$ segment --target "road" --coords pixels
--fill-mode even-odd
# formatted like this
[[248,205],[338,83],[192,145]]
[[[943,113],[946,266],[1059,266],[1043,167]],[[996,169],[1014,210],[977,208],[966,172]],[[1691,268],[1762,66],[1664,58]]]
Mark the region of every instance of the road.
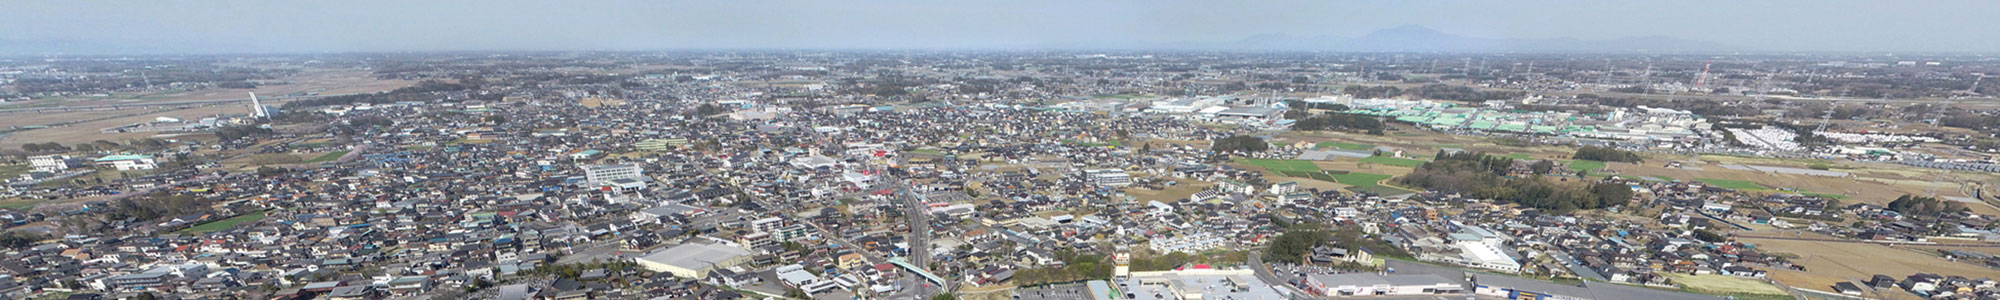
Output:
[[1820,238],[1788,237],[1776,236],[1751,235],[1734,235],[1738,238],[1780,240],[1811,241],[1824,242],[1847,243],[1865,243],[1892,246],[1938,247],[1976,247],[1989,248],[2000,247],[2000,244],[1971,242],[1965,243],[1912,242],[1904,241],[1883,241],[1848,239]]
[[1309,294],[1302,290],[1289,284],[1288,281],[1277,275],[1270,267],[1261,261],[1261,249],[1256,249],[1249,253],[1247,261],[1255,272],[1256,277],[1263,281],[1267,284],[1283,291],[1289,293],[1295,297]]
[[[909,246],[909,253],[907,257],[910,264],[924,270],[930,270],[931,255],[929,251],[930,247],[929,238],[930,233],[929,214],[923,198],[918,192],[910,189],[906,181],[900,178],[891,179],[887,172],[876,172],[885,179],[878,180],[882,188],[893,190],[905,209],[905,218],[911,231],[906,238],[906,242]],[[929,283],[925,281],[918,281],[922,283],[910,288],[910,292],[921,298],[928,298],[937,293],[928,287]]]

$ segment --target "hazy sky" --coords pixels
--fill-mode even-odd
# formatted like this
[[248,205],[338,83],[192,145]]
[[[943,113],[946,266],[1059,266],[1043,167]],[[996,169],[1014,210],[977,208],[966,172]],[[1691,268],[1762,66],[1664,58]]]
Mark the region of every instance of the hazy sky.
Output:
[[1588,1],[1513,0],[1503,1],[1033,1],[926,0],[922,1],[792,1],[723,0],[709,1],[512,1],[347,1],[126,1],[0,0],[0,51],[15,45],[58,42],[149,52],[302,52],[465,50],[621,50],[729,48],[1121,48],[1178,43],[1222,43],[1262,34],[1360,36],[1372,31],[1404,25],[1420,25],[1455,34],[1494,38],[1560,38],[1604,39],[1644,36],[1667,36],[1761,50],[1790,51],[1941,51],[2000,52],[2000,0],[1857,1],[1841,0],[1785,1],[1654,1],[1642,0]]

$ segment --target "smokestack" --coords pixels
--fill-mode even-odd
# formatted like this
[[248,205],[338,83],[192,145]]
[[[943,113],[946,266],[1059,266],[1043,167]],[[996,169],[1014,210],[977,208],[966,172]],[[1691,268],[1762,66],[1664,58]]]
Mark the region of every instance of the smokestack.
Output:
[[252,102],[252,113],[253,117],[259,118],[263,118],[268,117],[265,109],[257,97],[253,92],[249,92],[250,98]]

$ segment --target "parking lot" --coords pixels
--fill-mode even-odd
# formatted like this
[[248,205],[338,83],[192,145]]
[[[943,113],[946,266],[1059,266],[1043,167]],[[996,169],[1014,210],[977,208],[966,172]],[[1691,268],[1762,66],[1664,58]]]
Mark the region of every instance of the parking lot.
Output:
[[1073,284],[1057,285],[1045,287],[1029,289],[1018,289],[1015,293],[1017,299],[1028,300],[1058,300],[1089,299],[1088,290],[1083,283]]

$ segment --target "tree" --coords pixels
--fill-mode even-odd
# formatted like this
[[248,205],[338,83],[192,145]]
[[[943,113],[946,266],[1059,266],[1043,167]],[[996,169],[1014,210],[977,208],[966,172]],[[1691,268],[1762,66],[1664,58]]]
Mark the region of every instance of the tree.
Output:
[[1705,242],[1718,243],[1726,241],[1725,237],[1719,234],[1706,230],[1698,229],[1693,232],[1693,236],[1697,239]]
[[23,249],[33,245],[40,241],[50,238],[46,235],[22,231],[8,231],[0,234],[0,245],[10,249]]
[[1307,225],[1296,225],[1288,228],[1273,240],[1271,245],[1265,250],[1269,260],[1293,264],[1299,264],[1305,262],[1305,256],[1311,253],[1313,248],[1323,245],[1330,237],[1329,233],[1315,226]]
[[721,113],[724,109],[722,107],[712,104],[704,103],[696,107],[695,116],[700,117],[704,117],[713,115]]
[[1529,166],[1536,174],[1548,174],[1555,169],[1555,163],[1551,160],[1541,160]]
[[932,297],[931,296],[931,300],[957,300],[958,298],[953,295],[949,294],[940,294]]

